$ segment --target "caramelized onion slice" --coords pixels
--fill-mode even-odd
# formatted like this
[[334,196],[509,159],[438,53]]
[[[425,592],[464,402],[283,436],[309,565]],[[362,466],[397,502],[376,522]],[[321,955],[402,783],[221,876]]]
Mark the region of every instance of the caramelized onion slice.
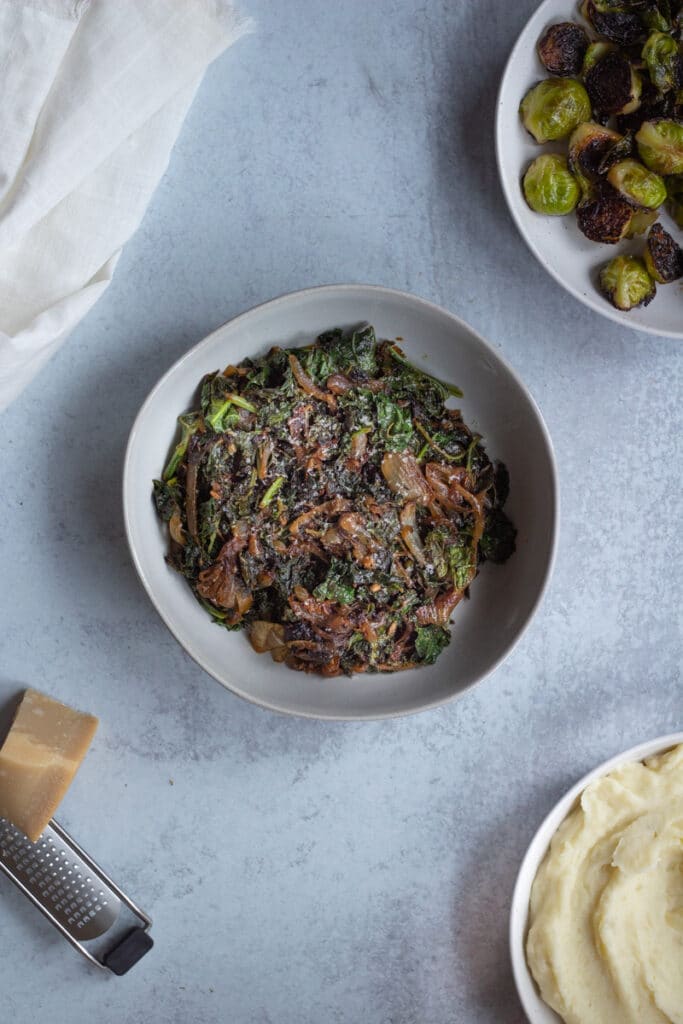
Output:
[[381,469],[382,473],[391,491],[408,501],[416,501],[421,504],[428,505],[432,497],[427,483],[415,456],[407,452],[389,452],[382,458]]

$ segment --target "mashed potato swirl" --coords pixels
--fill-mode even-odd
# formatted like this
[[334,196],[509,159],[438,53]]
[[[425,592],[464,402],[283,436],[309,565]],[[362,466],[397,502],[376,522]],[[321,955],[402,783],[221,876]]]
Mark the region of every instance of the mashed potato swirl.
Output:
[[683,1024],[683,745],[641,763],[628,763],[587,786],[577,806],[558,829],[532,886],[527,961],[544,1000],[569,1024]]

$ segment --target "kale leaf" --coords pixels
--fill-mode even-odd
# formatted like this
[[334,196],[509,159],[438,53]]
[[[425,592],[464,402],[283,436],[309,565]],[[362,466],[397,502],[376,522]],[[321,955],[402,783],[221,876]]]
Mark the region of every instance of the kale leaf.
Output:
[[443,649],[449,645],[451,638],[449,630],[439,626],[432,625],[417,628],[415,644],[415,649],[418,659],[427,664],[432,664],[436,661]]
[[402,451],[411,445],[414,438],[414,431],[410,409],[399,405],[385,394],[380,393],[375,396],[376,413],[379,430],[387,448],[391,450]]
[[314,596],[319,600],[332,600],[344,605],[351,605],[355,599],[355,591],[351,577],[352,569],[349,563],[333,557],[328,570],[326,577],[313,591]]
[[499,564],[505,562],[514,552],[516,548],[516,529],[505,513],[500,508],[495,508],[486,515],[484,532],[479,545],[480,552],[484,559]]

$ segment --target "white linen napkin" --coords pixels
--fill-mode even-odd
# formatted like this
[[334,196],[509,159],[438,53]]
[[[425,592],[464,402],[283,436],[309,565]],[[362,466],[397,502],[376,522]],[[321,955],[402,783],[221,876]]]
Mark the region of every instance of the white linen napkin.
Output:
[[226,0],[59,0],[0,0],[0,337],[0,411],[14,399],[102,294],[112,277],[122,246],[138,227],[153,192],[166,167],[173,144],[207,65],[251,26]]

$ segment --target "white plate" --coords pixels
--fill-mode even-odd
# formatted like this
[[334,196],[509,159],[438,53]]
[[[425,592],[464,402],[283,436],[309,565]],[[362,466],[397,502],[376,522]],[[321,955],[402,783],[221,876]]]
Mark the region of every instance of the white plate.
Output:
[[526,961],[525,948],[531,887],[554,834],[574,807],[580,795],[589,783],[628,762],[639,761],[683,743],[683,731],[649,741],[613,757],[593,770],[578,782],[556,805],[543,822],[533,839],[522,862],[516,882],[512,900],[510,920],[510,948],[514,978],[519,996],[530,1024],[562,1024],[561,1019],[541,998]]
[[[507,656],[529,623],[545,589],[552,566],[557,528],[557,481],[551,443],[539,411],[518,377],[489,344],[455,316],[417,297],[382,288],[348,285],[316,288],[277,298],[230,321],[186,354],[164,376],[145,401],[132,429],[125,458],[123,495],[126,530],[133,559],[144,586],[163,620],[188,653],[209,673],[235,693],[270,709],[312,717],[361,719],[409,713],[444,703],[484,677]],[[229,363],[265,352],[272,344],[306,344],[330,326],[351,326],[362,321],[373,323],[380,338],[402,338],[407,356],[433,373],[461,386],[465,394],[461,404],[466,423],[483,435],[490,456],[504,460],[510,470],[511,492],[507,508],[519,531],[517,553],[503,566],[485,565],[472,590],[473,596],[456,610],[453,642],[434,666],[390,675],[366,675],[327,679],[295,672],[253,651],[245,634],[217,627],[193,597],[186,581],[166,565],[167,531],[156,515],[152,500],[152,479],[159,476],[176,431],[176,416],[191,406],[200,377]]]
[[[509,58],[502,80],[497,101],[496,148],[500,180],[511,213],[522,236],[534,255],[555,279],[577,299],[598,313],[631,328],[665,336],[683,338],[683,290],[680,282],[657,287],[657,295],[649,306],[625,312],[615,309],[600,293],[597,287],[597,276],[601,267],[615,255],[626,252],[641,256],[644,246],[644,237],[613,245],[602,245],[591,242],[578,230],[575,214],[564,217],[547,217],[534,213],[525,202],[520,182],[530,162],[542,152],[567,152],[566,141],[539,147],[523,127],[519,115],[519,105],[528,89],[548,74],[539,61],[536,50],[538,39],[548,25],[560,21],[575,21],[588,27],[578,12],[578,5],[568,0],[544,0],[524,28]],[[659,219],[678,238],[680,233],[666,213],[662,211]]]

